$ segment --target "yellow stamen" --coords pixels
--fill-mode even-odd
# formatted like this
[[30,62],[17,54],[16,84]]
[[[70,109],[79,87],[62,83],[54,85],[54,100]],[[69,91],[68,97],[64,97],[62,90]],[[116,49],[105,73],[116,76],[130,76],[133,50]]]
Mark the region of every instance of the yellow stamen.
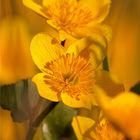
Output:
[[46,75],[44,77],[45,80],[43,81],[47,84],[50,85],[50,88],[60,94],[61,92],[66,93],[70,96],[78,100],[81,93],[84,94],[88,94],[92,92],[92,89],[95,82],[94,77],[94,70],[93,70],[91,65],[88,61],[81,57],[80,56],[76,57],[75,56],[70,54],[67,54],[60,57],[60,58],[53,61],[45,65],[45,71]]
[[97,126],[96,128],[91,135],[93,136],[91,137],[97,140],[125,140],[125,136],[120,132],[113,127],[111,123],[106,120],[102,120]]

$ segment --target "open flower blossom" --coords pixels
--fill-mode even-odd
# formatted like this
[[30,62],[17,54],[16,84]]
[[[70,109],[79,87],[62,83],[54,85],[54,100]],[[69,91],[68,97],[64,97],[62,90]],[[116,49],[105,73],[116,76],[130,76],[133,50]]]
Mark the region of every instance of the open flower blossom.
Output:
[[67,105],[74,107],[84,107],[91,108],[91,103],[93,99],[93,94],[94,90],[93,89],[95,84],[99,84],[100,86],[105,87],[108,92],[109,87],[111,91],[115,89],[115,85],[111,87],[109,86],[112,81],[109,77],[107,72],[100,70],[100,65],[104,57],[106,50],[106,42],[103,37],[98,35],[93,37],[86,37],[81,39],[74,42],[68,47],[62,46],[60,42],[54,38],[44,33],[40,33],[34,37],[31,43],[31,54],[33,59],[35,63],[42,72],[34,76],[33,81],[36,83],[40,96],[55,102],[62,101]]
[[98,121],[100,122],[97,122],[90,118],[81,116],[76,116],[73,118],[72,125],[78,140],[125,140],[125,138],[123,134],[118,131],[113,127],[111,123],[104,118],[100,120]]
[[60,38],[65,39],[65,37],[68,33],[69,34],[75,37],[82,37],[88,35],[93,33],[91,32],[95,32],[102,33],[100,32],[107,34],[107,36],[110,35],[106,32],[109,30],[106,30],[108,27],[104,25],[102,27],[100,24],[105,18],[107,15],[109,11],[111,1],[109,0],[44,0],[42,1],[42,5],[40,5],[36,3],[32,0],[23,0],[23,2],[26,6],[30,8],[39,14],[47,19],[47,23],[51,25],[53,27],[58,30],[60,34]]
[[140,96],[135,93],[131,92],[124,92],[118,93],[118,95],[113,98],[109,97],[107,92],[106,92],[101,88],[97,86],[95,90],[96,92],[95,91],[96,96],[95,96],[98,102],[98,103],[102,109],[107,118],[118,128],[128,137],[135,139],[140,139]]

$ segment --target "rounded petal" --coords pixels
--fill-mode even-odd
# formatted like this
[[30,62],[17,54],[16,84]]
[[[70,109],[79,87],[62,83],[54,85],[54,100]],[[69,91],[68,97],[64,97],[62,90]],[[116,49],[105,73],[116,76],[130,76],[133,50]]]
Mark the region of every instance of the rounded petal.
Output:
[[70,46],[67,50],[67,53],[75,54],[75,56],[78,56],[79,55],[90,61],[93,66],[94,70],[95,69],[100,65],[103,60],[106,53],[106,48],[107,44],[106,41],[103,36],[101,36],[97,34],[96,34],[93,36],[86,37],[76,41],[71,45]]
[[80,116],[75,116],[77,117],[73,117],[72,125],[76,135],[78,139],[79,140],[84,140],[84,136],[86,132],[90,129],[91,129],[91,127],[95,124],[94,120],[93,120],[89,118]]
[[59,102],[59,99],[57,95],[57,92],[53,91],[49,86],[50,85],[48,85],[44,82],[44,78],[45,74],[44,73],[40,73],[36,75],[35,75],[32,80],[33,80],[33,81],[36,85],[40,96],[46,99],[57,102],[58,100]]
[[88,10],[89,8],[92,12],[93,17],[94,17],[93,21],[99,23],[103,21],[108,14],[110,9],[111,1],[112,0],[79,0],[79,3],[83,5],[85,5],[85,7],[88,7]]
[[64,103],[65,104],[71,107],[78,108],[82,108],[83,107],[84,108],[91,109],[93,102],[94,97],[93,96],[92,94],[85,95],[81,93],[81,94],[78,98],[80,99],[74,99],[76,98],[72,97],[66,93],[61,93],[61,98]]
[[62,55],[63,55],[65,51],[63,47],[61,46],[57,40],[48,35],[44,33],[41,33],[37,35],[32,39],[30,48],[32,57],[35,63],[41,71],[43,69],[45,64],[48,62],[49,62],[58,58]]
[[39,5],[32,0],[23,0],[23,4],[37,13],[46,18],[48,18],[44,12],[42,10],[42,6]]
[[119,93],[124,91],[124,87],[123,84],[120,83],[116,78],[117,77],[115,77],[108,72],[103,70],[98,70],[95,75],[95,77],[96,85],[97,85],[103,89],[107,94],[108,96],[112,96],[112,97],[118,94]]

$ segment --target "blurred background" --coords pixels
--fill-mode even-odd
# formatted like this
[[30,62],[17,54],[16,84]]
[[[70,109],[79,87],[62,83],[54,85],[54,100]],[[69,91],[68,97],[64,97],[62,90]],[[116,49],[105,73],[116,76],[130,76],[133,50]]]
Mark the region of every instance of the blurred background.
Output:
[[[26,136],[29,125],[29,120],[32,115],[31,111],[36,105],[40,99],[37,94],[36,90],[30,79],[35,75],[38,70],[33,63],[30,54],[30,50],[29,48],[32,37],[37,33],[47,31],[46,23],[45,19],[41,17],[23,5],[22,0],[0,0],[0,140],[24,140]],[[110,12],[104,23],[109,25],[112,29],[112,39],[108,47],[107,57],[108,63],[108,70],[112,73],[125,85],[125,89],[128,90],[136,84],[140,82],[140,0],[112,0]],[[61,104],[44,120],[46,120],[38,130],[34,138],[34,139],[41,140],[45,139],[50,140],[56,140],[61,139],[63,140],[76,139],[70,126],[71,119],[75,112],[71,109]],[[59,108],[63,108],[63,112],[58,112]],[[62,115],[64,115],[66,119],[62,119]],[[41,0],[36,0],[37,2],[41,2]]]

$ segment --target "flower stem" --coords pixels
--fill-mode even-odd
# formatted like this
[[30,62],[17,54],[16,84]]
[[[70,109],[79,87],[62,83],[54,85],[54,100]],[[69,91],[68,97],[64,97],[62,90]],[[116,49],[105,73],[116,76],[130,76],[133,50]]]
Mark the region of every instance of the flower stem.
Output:
[[26,137],[26,140],[32,140],[35,134],[38,127],[41,123],[43,120],[49,113],[57,104],[56,102],[50,102],[45,108],[38,116],[35,120],[31,121],[33,120],[31,120],[29,129],[28,130]]

